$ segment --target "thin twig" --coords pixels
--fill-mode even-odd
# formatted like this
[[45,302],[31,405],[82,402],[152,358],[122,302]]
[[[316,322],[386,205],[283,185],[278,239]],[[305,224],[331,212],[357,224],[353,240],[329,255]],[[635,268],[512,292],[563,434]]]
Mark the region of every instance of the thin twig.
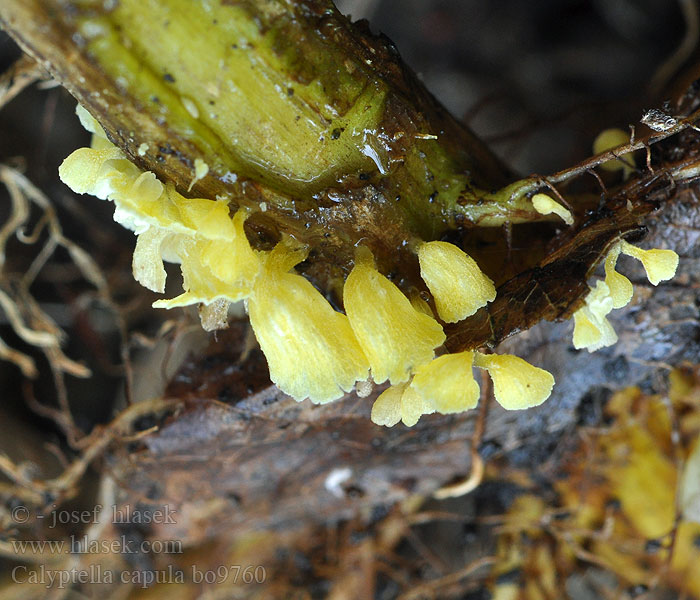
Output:
[[677,123],[666,131],[654,133],[644,138],[625,144],[616,147],[588,158],[572,167],[561,170],[543,179],[553,184],[564,182],[582,174],[606,162],[619,159],[623,156],[673,136],[693,126],[700,118],[700,109],[684,119],[679,119]]
[[21,352],[10,347],[0,338],[0,360],[6,360],[15,364],[21,371],[24,376],[32,379],[38,377],[38,372],[35,361],[29,356]]
[[28,480],[17,466],[12,463],[6,456],[0,454],[0,470],[16,483],[15,487],[2,489],[3,494],[23,498],[35,506],[45,510],[51,505],[74,496],[77,484],[91,463],[98,457],[114,442],[129,436],[134,423],[143,416],[177,410],[181,405],[181,399],[155,398],[135,404],[122,411],[107,427],[97,428],[86,438],[88,442],[82,454],[76,459],[57,477],[47,480]]
[[9,102],[28,86],[37,81],[46,77],[46,73],[37,62],[27,55],[23,55],[0,76],[0,109]]
[[437,590],[452,585],[469,576],[481,568],[494,564],[498,561],[498,557],[494,556],[487,556],[472,562],[461,569],[447,575],[418,586],[399,596],[399,600],[411,600],[423,597],[437,597]]
[[483,479],[484,471],[484,462],[479,452],[479,448],[484,432],[489,403],[491,398],[491,382],[490,378],[485,371],[481,371],[482,377],[481,394],[479,412],[470,444],[471,462],[471,470],[469,476],[464,480],[451,485],[445,486],[437,490],[432,496],[436,499],[443,499],[462,496],[472,491],[478,487]]

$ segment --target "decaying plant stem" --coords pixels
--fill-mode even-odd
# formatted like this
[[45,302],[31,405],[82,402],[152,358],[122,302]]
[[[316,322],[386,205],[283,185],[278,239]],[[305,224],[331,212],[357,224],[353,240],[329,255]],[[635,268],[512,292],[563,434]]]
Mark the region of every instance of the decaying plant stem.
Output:
[[43,69],[31,58],[25,55],[19,59],[7,70],[0,77],[0,109],[9,102],[24,89],[33,83],[45,76]]
[[[401,62],[390,41],[373,36],[361,25],[351,25],[328,0],[207,3],[206,7],[189,3],[124,0],[105,10],[102,2],[7,0],[0,11],[5,28],[95,115],[111,137],[138,165],[175,184],[181,192],[209,198],[226,197],[233,207],[243,205],[258,211],[248,225],[264,243],[287,231],[315,248],[315,277],[352,261],[352,246],[362,237],[388,272],[400,265],[405,241],[414,237],[431,239],[458,225],[493,225],[541,218],[521,196],[494,198],[488,194],[515,179],[475,136],[445,111]],[[206,176],[196,179],[195,160],[209,167]]]
[[[329,0],[279,0],[190,3],[185,1],[125,0],[115,3],[69,0],[6,0],[0,9],[0,20],[13,37],[96,117],[111,139],[134,162],[187,195],[227,201],[232,211],[242,205],[253,212],[246,222],[247,237],[257,249],[269,249],[286,233],[310,247],[310,255],[297,269],[341,308],[342,288],[360,242],[372,250],[379,269],[409,295],[428,291],[419,274],[415,249],[421,240],[436,240],[451,232],[480,263],[499,288],[496,302],[448,330],[447,346],[450,352],[494,343],[542,319],[568,318],[588,290],[585,280],[606,249],[622,236],[638,230],[641,218],[654,208],[645,190],[627,211],[630,194],[612,195],[606,214],[586,219],[587,228],[579,230],[591,202],[574,206],[579,225],[557,237],[553,228],[523,233],[526,248],[519,261],[499,260],[487,227],[552,220],[535,211],[528,197],[603,162],[600,156],[550,179],[536,177],[518,181],[475,136],[438,104],[401,60],[391,42],[344,18]],[[673,133],[689,126],[682,120]]]

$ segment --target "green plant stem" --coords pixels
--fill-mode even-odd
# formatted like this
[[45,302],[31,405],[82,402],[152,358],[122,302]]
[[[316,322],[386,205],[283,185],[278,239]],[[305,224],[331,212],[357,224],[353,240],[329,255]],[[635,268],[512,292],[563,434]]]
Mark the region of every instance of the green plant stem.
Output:
[[[173,182],[183,194],[228,199],[233,209],[244,204],[255,211],[248,224],[250,240],[259,245],[273,244],[284,231],[313,247],[306,274],[327,290],[335,286],[352,262],[354,246],[361,240],[373,249],[381,268],[417,285],[415,259],[407,249],[415,239],[434,239],[455,228],[545,220],[516,188],[503,188],[516,179],[465,126],[456,121],[425,89],[386,38],[373,36],[362,23],[352,24],[327,0],[167,0],[119,0],[3,0],[0,16],[4,27],[96,117],[113,141],[144,169],[154,171],[161,180]],[[208,175],[195,182],[195,160],[207,163]]]

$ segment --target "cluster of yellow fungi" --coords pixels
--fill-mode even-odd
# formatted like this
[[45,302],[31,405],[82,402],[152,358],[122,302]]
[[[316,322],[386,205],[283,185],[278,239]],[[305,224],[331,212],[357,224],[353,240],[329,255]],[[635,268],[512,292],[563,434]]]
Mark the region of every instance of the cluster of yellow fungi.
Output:
[[[268,363],[271,380],[284,392],[298,401],[309,399],[316,404],[334,401],[353,389],[389,381],[390,387],[377,398],[372,410],[372,421],[389,427],[400,421],[411,427],[423,414],[460,412],[476,407],[480,393],[472,368],[486,369],[493,381],[495,398],[507,409],[522,409],[542,404],[549,396],[555,381],[551,374],[511,355],[484,354],[474,351],[434,356],[445,340],[444,330],[425,301],[407,298],[399,288],[377,270],[371,251],[363,245],[357,248],[354,267],[345,281],[343,293],[344,314],[335,310],[319,291],[293,268],[308,256],[308,249],[287,235],[270,252],[252,249],[243,228],[249,212],[241,208],[231,217],[227,201],[184,197],[171,185],[161,183],[153,173],[140,171],[121,150],[110,143],[96,121],[80,106],[77,115],[93,136],[92,147],[77,150],[60,165],[60,178],[77,193],[87,193],[115,202],[115,220],[138,235],[133,258],[133,275],[143,286],[163,294],[166,278],[163,260],[181,264],[184,293],[170,300],[158,300],[153,306],[167,308],[199,304],[214,314],[226,314],[229,303],[244,300],[253,330]],[[495,299],[495,285],[463,250],[448,242],[430,241],[416,247],[421,275],[432,295],[439,318],[445,322],[458,322]],[[592,292],[578,317],[575,338],[592,347],[595,330],[610,339],[604,316],[609,304],[617,306],[625,294],[623,276],[610,274],[598,292]],[[555,212],[569,224],[572,215],[548,196],[532,199],[545,212]],[[194,175],[196,179],[206,174],[207,165],[197,163]],[[619,251],[632,253],[622,241]]]
[[628,255],[642,262],[649,282],[655,286],[662,281],[671,279],[675,274],[680,259],[673,250],[661,249],[642,250],[621,239],[610,250],[604,262],[605,279],[597,281],[586,297],[584,306],[573,314],[574,321],[573,344],[576,349],[586,349],[590,352],[615,344],[618,338],[607,317],[612,310],[622,308],[629,303],[633,295],[633,287],[629,279],[615,270],[619,254]]
[[[573,345],[577,349],[586,349],[590,352],[615,344],[619,338],[606,317],[612,310],[622,308],[629,303],[633,295],[633,285],[626,277],[615,270],[618,258],[622,254],[630,256],[641,261],[650,283],[655,286],[662,281],[671,279],[676,274],[679,258],[674,251],[666,249],[642,250],[621,239],[610,250],[604,262],[605,277],[604,281],[598,280],[586,297],[584,306],[574,313]],[[598,135],[593,144],[593,153],[598,154],[628,144],[630,140],[630,134],[620,129],[606,129]],[[635,168],[633,154],[629,153],[617,159],[605,162],[601,166],[605,171],[622,171],[623,179],[627,179]]]

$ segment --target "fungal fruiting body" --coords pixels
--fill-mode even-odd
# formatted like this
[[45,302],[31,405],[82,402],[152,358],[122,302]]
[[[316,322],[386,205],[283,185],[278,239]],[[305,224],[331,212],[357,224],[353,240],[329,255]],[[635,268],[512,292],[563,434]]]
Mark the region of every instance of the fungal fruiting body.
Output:
[[573,343],[575,348],[579,349],[586,348],[591,352],[616,343],[618,338],[612,326],[606,317],[613,310],[613,302],[608,285],[602,281],[598,281],[595,286],[585,298],[585,305],[573,314],[574,322]]
[[[603,131],[596,137],[593,143],[593,154],[600,154],[604,152],[629,143],[630,141],[630,134],[618,128],[611,128]],[[635,170],[634,156],[631,152],[616,159],[610,160],[600,164],[601,168],[609,172],[622,171],[623,175],[623,179],[627,179],[631,173]]]
[[671,279],[675,274],[680,259],[673,250],[659,249],[644,250],[630,244],[624,240],[620,240],[611,248],[604,262],[605,280],[596,282],[596,286],[586,296],[584,305],[574,313],[573,346],[578,349],[586,349],[591,352],[616,343],[618,338],[606,316],[613,310],[624,307],[630,302],[633,294],[633,286],[627,278],[615,270],[617,259],[621,253],[640,260],[643,265],[650,283],[655,286],[662,281]]
[[492,378],[495,398],[506,410],[520,410],[540,405],[548,398],[555,382],[553,376],[545,370],[534,366],[519,357],[511,355],[501,355],[476,353],[475,366],[487,371]]
[[422,277],[434,298],[438,314],[444,322],[458,322],[473,314],[480,308],[496,298],[496,290],[492,280],[482,272],[474,260],[455,245],[447,242],[434,241],[421,244],[418,249],[418,255]]
[[459,353],[443,355],[418,368],[410,382],[390,387],[376,400],[372,410],[372,420],[377,424],[391,426],[401,420],[407,425],[415,424],[421,415],[436,412],[447,414],[465,411],[477,406],[481,390],[473,376],[473,366],[486,370],[493,381],[495,399],[507,410],[520,410],[540,405],[550,396],[554,383],[554,377],[545,370],[534,366],[514,355],[499,355],[468,351]]
[[347,316],[335,311],[324,297],[305,278],[291,271],[292,267],[306,257],[306,251],[294,251],[281,242],[268,255],[248,300],[250,321],[261,348],[266,357],[272,381],[288,394],[300,401],[308,397],[313,401],[323,403],[338,399],[353,388],[356,381],[368,379],[369,363],[353,333]]
[[652,285],[656,286],[662,281],[670,280],[675,275],[679,261],[679,257],[674,251],[666,249],[656,249],[644,250],[634,246],[623,240],[620,240],[620,252],[641,261],[646,273],[647,278]]
[[407,426],[411,427],[416,424],[422,415],[434,412],[421,396],[407,384],[402,384],[391,386],[382,393],[373,404],[371,415],[371,420],[376,424],[390,427],[401,421]]
[[410,387],[437,411],[443,414],[462,412],[476,407],[479,397],[479,387],[473,376],[472,369],[474,358],[474,352],[469,351],[443,355],[420,367],[416,372],[411,383]]
[[542,215],[555,214],[561,218],[567,225],[574,225],[574,219],[570,211],[548,195],[543,193],[538,193],[533,196],[531,200],[536,211]]
[[445,342],[445,335],[440,325],[435,319],[416,309],[398,287],[377,271],[371,254],[367,248],[359,247],[356,256],[355,265],[345,283],[343,295],[345,310],[353,330],[369,360],[374,381],[380,384],[388,379],[393,384],[405,382],[415,368],[430,361],[434,355],[434,350]]
[[[273,383],[295,399],[323,403],[338,399],[360,382],[363,386],[388,381],[391,386],[378,397],[372,409],[372,421],[389,426],[401,421],[410,427],[424,414],[461,412],[476,407],[480,393],[472,367],[486,369],[493,379],[496,399],[507,409],[520,409],[539,404],[549,395],[553,382],[552,376],[516,357],[488,355],[470,351],[435,356],[446,339],[441,323],[435,318],[430,304],[418,293],[408,296],[378,270],[371,251],[363,245],[357,246],[354,264],[343,286],[344,313],[336,311],[312,283],[294,270],[308,255],[310,249],[287,235],[270,251],[253,249],[243,228],[250,209],[240,208],[232,216],[227,201],[187,198],[130,162],[124,153],[109,142],[97,122],[85,111],[78,107],[79,119],[93,135],[92,147],[79,149],[68,157],[60,167],[59,177],[77,193],[89,193],[115,203],[115,219],[138,235],[132,264],[135,278],[147,288],[163,294],[167,280],[163,260],[180,263],[184,292],[174,298],[157,300],[153,306],[169,309],[198,303],[213,322],[224,322],[229,302],[245,301],[253,330],[266,357]],[[455,322],[470,316],[496,298],[496,287],[470,256],[453,244],[439,241],[417,242],[415,249],[421,273],[442,322]],[[195,164],[194,180],[206,176],[207,165]]]

